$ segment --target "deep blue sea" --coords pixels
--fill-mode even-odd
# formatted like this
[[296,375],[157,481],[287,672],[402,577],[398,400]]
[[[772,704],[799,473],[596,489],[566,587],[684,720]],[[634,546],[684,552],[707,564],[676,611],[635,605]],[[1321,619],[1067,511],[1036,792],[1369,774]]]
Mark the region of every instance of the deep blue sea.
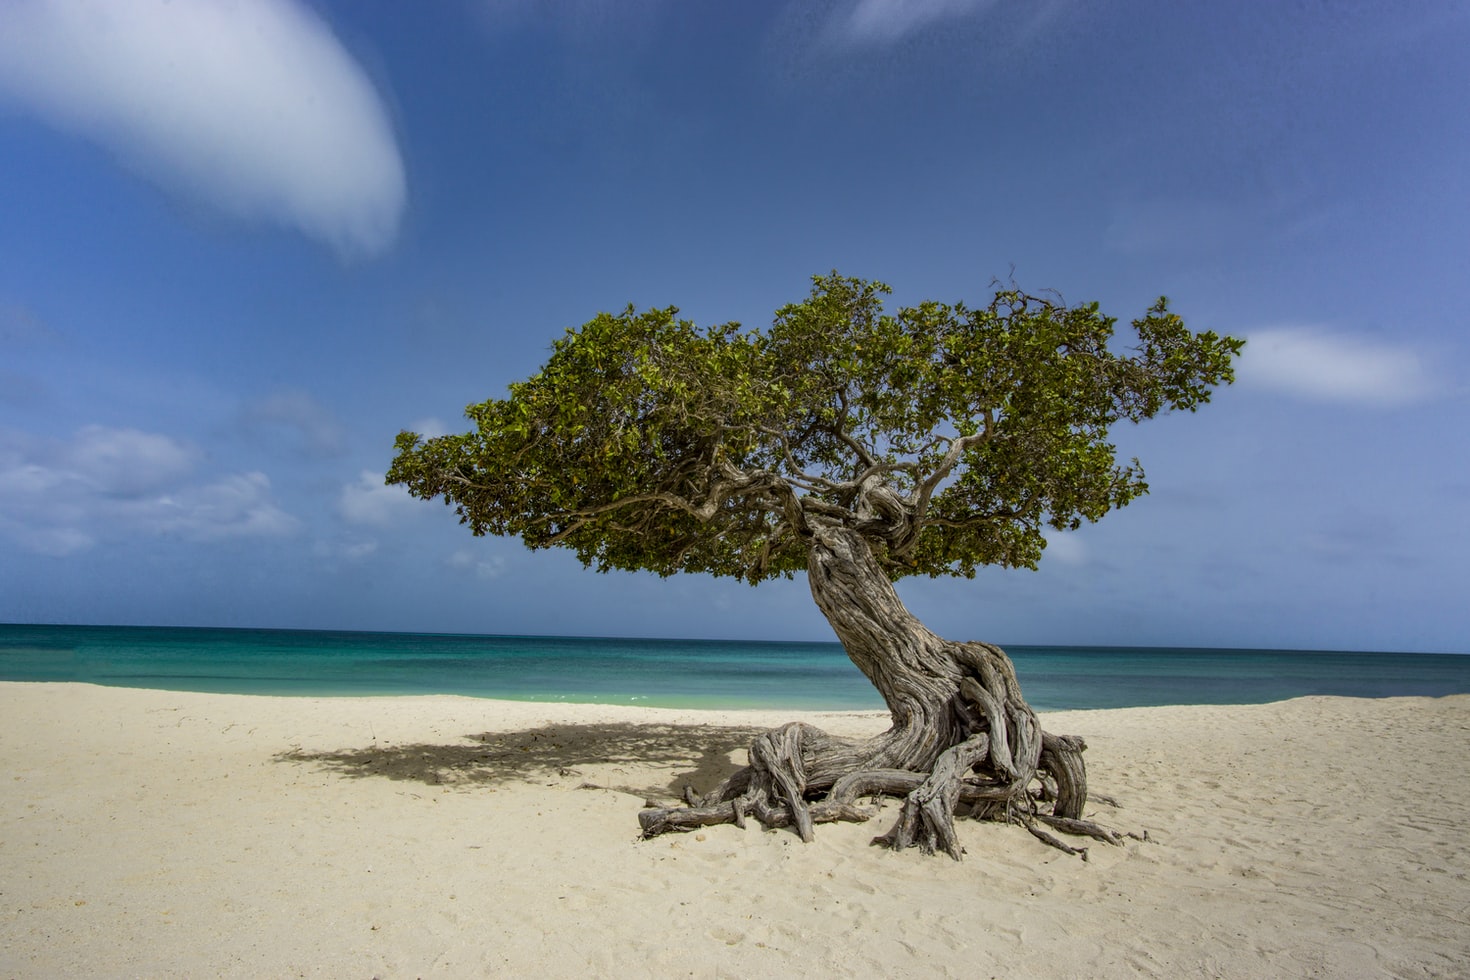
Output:
[[[881,699],[835,643],[536,637],[178,628],[0,625],[0,681],[78,681],[117,686],[208,692],[311,696],[449,694],[510,699],[717,708],[882,709]],[[1028,702],[1041,711],[1157,705],[1262,703],[1305,695],[1386,696],[1470,693],[1470,655],[1207,649],[1009,646]]]

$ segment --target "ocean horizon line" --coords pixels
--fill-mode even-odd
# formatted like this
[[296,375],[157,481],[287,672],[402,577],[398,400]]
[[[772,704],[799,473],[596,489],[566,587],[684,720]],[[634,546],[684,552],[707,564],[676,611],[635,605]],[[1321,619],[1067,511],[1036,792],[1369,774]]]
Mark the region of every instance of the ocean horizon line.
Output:
[[[35,627],[40,628],[116,630],[181,630],[231,632],[261,632],[295,634],[339,634],[372,636],[437,637],[462,639],[637,642],[826,646],[842,648],[838,639],[755,638],[728,636],[666,636],[639,634],[472,632],[449,630],[422,630],[367,629],[348,627],[304,627],[131,623],[0,622],[0,629]],[[1240,652],[1246,653],[1321,654],[1350,654],[1470,657],[1470,648],[1463,650],[1362,647],[1349,648],[1282,646],[1237,646],[1189,643],[1159,643],[1135,644],[1067,642],[1010,642],[979,640],[1007,650],[1012,648],[1034,650],[1092,650],[1102,652],[1137,651],[1141,650],[1213,653]],[[973,638],[966,640],[943,637],[958,642],[977,642]]]

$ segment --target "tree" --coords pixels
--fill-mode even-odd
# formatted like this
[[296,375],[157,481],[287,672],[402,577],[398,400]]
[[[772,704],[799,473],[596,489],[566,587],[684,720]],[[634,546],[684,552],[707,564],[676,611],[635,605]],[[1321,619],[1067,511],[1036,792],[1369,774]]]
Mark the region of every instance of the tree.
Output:
[[475,431],[427,439],[403,431],[387,480],[426,500],[442,496],[474,534],[517,535],[531,548],[566,547],[594,568],[735,576],[753,583],[805,570],[814,598],[850,657],[883,695],[893,727],[871,740],[837,739],[803,723],[776,728],[752,744],[749,765],[703,798],[687,793],[688,806],[645,810],[639,817],[646,835],[754,816],[766,826],[792,826],[808,841],[815,822],[871,816],[856,800],[879,793],[904,797],[900,818],[880,843],[959,855],[953,813],[1017,822],[1061,847],[1038,823],[1115,840],[1111,833],[1082,818],[1087,796],[1082,739],[1042,732],[1005,653],[993,644],[941,640],[905,609],[892,583],[909,575],[972,576],[982,564],[1035,568],[1045,547],[1044,528],[1075,529],[1148,491],[1138,460],[1119,465],[1109,426],[1206,403],[1214,386],[1230,383],[1242,340],[1189,331],[1162,298],[1132,323],[1135,343],[1125,354],[1112,350],[1115,322],[1092,304],[1074,306],[1003,287],[981,308],[929,302],[885,314],[886,285],[833,274],[815,277],[809,298],[779,310],[766,331],[745,331],[736,323],[699,328],[670,308],[601,314],[559,340],[539,374],[510,386],[509,395],[467,407]]

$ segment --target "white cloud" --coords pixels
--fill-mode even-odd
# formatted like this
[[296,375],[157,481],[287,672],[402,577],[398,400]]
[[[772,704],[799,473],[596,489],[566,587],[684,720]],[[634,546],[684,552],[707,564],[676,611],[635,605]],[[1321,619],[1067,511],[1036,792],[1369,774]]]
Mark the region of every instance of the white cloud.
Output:
[[136,496],[174,484],[193,469],[197,455],[193,449],[169,437],[128,428],[118,429],[94,425],[83,428],[65,448],[61,458],[63,472],[84,481],[98,493],[114,496]]
[[31,552],[60,557],[84,551],[104,539],[166,534],[201,543],[237,537],[276,536],[293,533],[300,524],[273,501],[268,476],[258,472],[228,475],[204,484],[190,482],[199,454],[191,447],[163,434],[90,425],[63,442],[10,437],[0,440],[0,535],[8,536]]
[[451,430],[441,419],[431,417],[420,420],[409,427],[411,431],[416,432],[427,440],[450,434]]
[[95,544],[95,540],[91,535],[74,528],[36,528],[25,527],[17,529],[15,535],[23,547],[30,551],[49,557],[65,557],[88,550]]
[[500,577],[506,569],[506,560],[498,555],[487,558],[480,558],[468,550],[459,549],[449,555],[445,562],[449,567],[457,571],[473,571],[480,579],[492,579]]
[[342,554],[350,560],[360,560],[369,556],[376,552],[378,548],[378,542],[374,540],[367,540],[345,545],[342,550]]
[[371,82],[318,16],[295,0],[129,0],[9,0],[0,6],[0,95],[56,127],[75,132],[110,149],[130,166],[170,189],[241,218],[282,223],[328,243],[346,257],[383,252],[395,238],[405,201],[405,172],[390,122]]
[[858,0],[854,3],[842,3],[829,22],[828,33],[830,37],[851,43],[866,44],[892,43],[935,22],[966,16],[992,5],[995,0]]
[[1419,355],[1409,348],[1385,344],[1316,327],[1291,327],[1250,332],[1238,372],[1241,382],[1275,390],[1313,400],[1383,405],[1405,404],[1437,395],[1438,386]]
[[1052,563],[1070,566],[1081,566],[1088,562],[1088,549],[1081,539],[1074,535],[1062,532],[1054,531],[1047,534],[1044,560]]
[[331,562],[345,560],[351,562],[361,562],[376,553],[379,548],[379,542],[374,539],[353,539],[319,540],[314,543],[312,552],[315,557]]
[[350,523],[383,527],[393,524],[401,515],[405,516],[418,510],[414,499],[403,486],[384,484],[382,475],[370,470],[361,470],[357,481],[343,486],[338,499],[338,511],[341,517]]
[[139,524],[167,533],[174,533],[196,541],[212,541],[225,538],[288,535],[298,527],[298,522],[274,504],[270,496],[270,480],[264,473],[250,472],[230,476],[205,486],[185,488],[175,495],[151,499],[134,515]]

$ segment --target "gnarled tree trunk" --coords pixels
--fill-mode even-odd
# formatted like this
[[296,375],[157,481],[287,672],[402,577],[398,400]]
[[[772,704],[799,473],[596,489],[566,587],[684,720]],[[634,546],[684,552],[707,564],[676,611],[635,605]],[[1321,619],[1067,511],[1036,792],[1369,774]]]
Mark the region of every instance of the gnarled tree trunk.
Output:
[[750,748],[750,764],[702,799],[689,794],[687,808],[645,810],[639,817],[646,836],[727,821],[742,825],[749,814],[768,827],[792,826],[808,841],[815,822],[868,819],[874,813],[856,805],[857,798],[885,793],[906,799],[894,828],[874,841],[896,849],[918,846],[926,852],[942,849],[958,860],[961,852],[953,827],[954,813],[1022,823],[1043,838],[1064,847],[1034,826],[1036,819],[1072,832],[1112,834],[1081,819],[1087,796],[1081,738],[1045,734],[1022,696],[1010,659],[995,645],[947,641],[933,634],[905,608],[863,536],[848,528],[814,528],[807,574],[813,595],[851,659],[881,693],[894,721],[890,730],[869,740],[838,739],[805,724],[789,724],[762,735]]

